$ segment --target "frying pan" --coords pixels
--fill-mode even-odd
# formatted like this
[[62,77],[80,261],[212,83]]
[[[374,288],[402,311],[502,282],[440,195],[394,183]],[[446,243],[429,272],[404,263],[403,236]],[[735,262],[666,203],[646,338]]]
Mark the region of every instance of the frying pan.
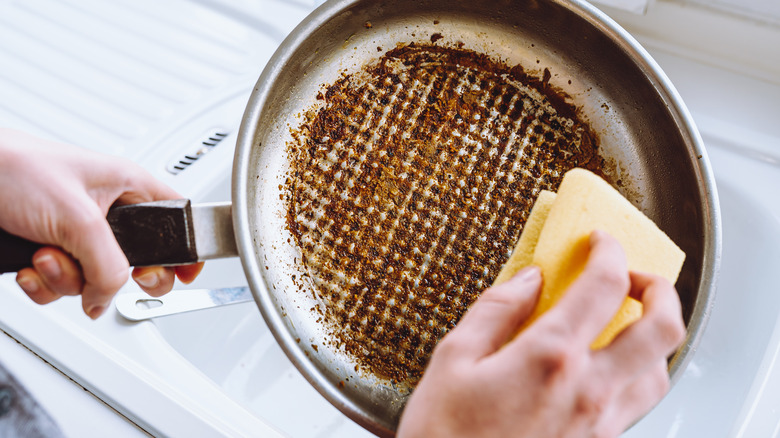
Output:
[[[286,226],[284,196],[280,196],[291,166],[287,145],[292,139],[291,128],[299,125],[306,110],[316,106],[318,93],[347,73],[356,72],[379,56],[378,51],[410,43],[430,43],[434,34],[438,44],[458,44],[508,63],[549,71],[548,83],[565,92],[599,137],[601,155],[614,164],[607,172],[609,179],[624,181],[620,189],[685,251],[687,258],[677,284],[688,329],[686,341],[670,361],[671,381],[676,382],[695,350],[712,307],[721,248],[720,217],[713,175],[700,137],[682,101],[663,72],[635,40],[605,15],[583,1],[547,0],[333,0],[319,7],[288,36],[267,65],[250,96],[238,135],[233,173],[232,206],[171,208],[183,212],[166,223],[195,221],[195,230],[178,231],[181,225],[169,225],[170,231],[156,236],[181,234],[188,239],[184,259],[157,258],[153,263],[186,262],[204,258],[194,236],[210,241],[212,256],[223,256],[237,249],[258,307],[276,339],[300,372],[339,410],[379,436],[393,434],[409,392],[384,378],[356,372],[354,360],[327,340],[329,333],[311,308],[320,304],[308,285],[295,280],[307,273],[300,263],[300,251]],[[147,225],[123,234],[132,241]],[[122,212],[111,211],[112,222],[121,223]],[[126,213],[141,220],[153,214]],[[203,225],[224,230],[198,231]],[[230,215],[236,239],[231,238]],[[135,264],[146,264],[134,257]]]

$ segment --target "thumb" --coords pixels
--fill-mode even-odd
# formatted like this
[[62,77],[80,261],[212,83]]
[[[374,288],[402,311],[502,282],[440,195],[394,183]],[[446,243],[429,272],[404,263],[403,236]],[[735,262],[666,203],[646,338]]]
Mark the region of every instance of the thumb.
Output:
[[449,341],[458,344],[459,354],[465,354],[475,359],[482,358],[493,353],[503,346],[515,332],[519,326],[531,313],[535,305],[542,280],[540,269],[535,266],[529,266],[520,271],[508,281],[485,290],[447,337]]

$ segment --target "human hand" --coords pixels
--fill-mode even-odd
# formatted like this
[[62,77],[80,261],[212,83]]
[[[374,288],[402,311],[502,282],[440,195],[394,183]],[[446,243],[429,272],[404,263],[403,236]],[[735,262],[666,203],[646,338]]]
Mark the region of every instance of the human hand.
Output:
[[[437,346],[426,371],[406,406],[398,432],[398,437],[616,437],[662,399],[670,386],[666,359],[682,342],[685,332],[679,299],[673,286],[661,277],[628,271],[624,254],[618,241],[598,230],[590,236],[591,251],[585,270],[556,305],[513,339],[518,327],[532,313],[542,280],[538,267],[527,267],[506,283],[486,290],[453,330]],[[593,351],[589,346],[616,312],[628,293],[644,304],[644,315],[620,334],[604,349]]]
[[[182,198],[178,194],[131,161],[37,138],[18,131],[0,128],[0,224],[1,229],[29,240],[46,245],[34,254],[31,267],[17,272],[17,283],[35,303],[45,304],[65,295],[82,295],[82,306],[87,315],[94,319],[101,315],[114,295],[127,280],[129,264],[118,245],[106,220],[107,211],[114,204],[128,204]],[[170,292],[176,275],[184,282],[192,282],[202,268],[202,264],[174,267],[149,267],[133,269],[133,277],[142,289],[154,297]]]

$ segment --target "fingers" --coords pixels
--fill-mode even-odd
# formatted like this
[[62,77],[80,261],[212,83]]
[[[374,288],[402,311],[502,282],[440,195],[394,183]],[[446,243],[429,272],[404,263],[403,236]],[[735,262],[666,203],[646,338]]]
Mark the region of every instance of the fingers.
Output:
[[157,297],[161,296],[167,293],[172,289],[176,277],[185,284],[192,283],[204,267],[204,263],[200,263],[171,267],[138,267],[134,268],[132,275],[133,280],[147,293],[152,296]]
[[77,262],[59,249],[51,247],[44,247],[35,253],[32,260],[33,266],[40,277],[44,286],[53,292],[61,296],[68,295],[76,295],[80,294],[84,284],[84,279],[81,272],[81,269]]
[[513,278],[506,282],[486,290],[482,294],[463,317],[453,331],[440,342],[441,350],[457,350],[458,355],[477,359],[492,353],[499,349],[515,333],[519,326],[530,314],[534,307],[542,279],[539,267],[532,266],[519,271]]
[[680,345],[684,338],[686,331],[682,316],[679,298],[673,286],[664,278],[649,274],[632,272],[630,276],[632,284],[631,294],[643,302],[643,316],[617,336],[610,345],[594,353],[594,359],[614,381],[631,381],[639,374],[645,371],[648,364],[667,357]]
[[610,409],[606,411],[594,428],[597,432],[594,436],[618,436],[635,422],[646,414],[657,404],[661,401],[670,388],[670,383],[666,361],[662,359],[653,363],[648,370],[639,376],[635,381],[628,385],[616,396],[616,400],[610,405]]
[[618,241],[604,232],[594,231],[590,237],[590,251],[584,270],[555,306],[542,317],[549,324],[564,324],[562,330],[574,337],[573,342],[588,345],[597,337],[613,317],[628,294],[630,285],[625,254]]
[[80,268],[74,260],[57,248],[45,247],[35,253],[32,260],[33,267],[23,269],[17,273],[17,283],[33,301],[39,304],[46,304],[66,295],[78,295],[81,291],[84,281]]
[[[67,295],[79,295],[86,284],[78,263],[56,247],[46,247],[39,250],[33,257],[33,267],[23,269],[17,273],[17,282],[26,294],[37,304],[47,304]],[[182,282],[189,283],[193,281],[203,268],[203,263],[194,264],[167,268],[161,267],[151,267],[135,268],[133,272],[133,278],[143,290],[152,296],[160,296],[170,291],[177,276]]]
[[132,275],[133,280],[150,296],[158,297],[164,295],[172,289],[175,278],[175,274],[173,268],[169,268],[157,266],[155,267],[138,267],[134,268]]
[[34,268],[25,268],[17,272],[16,281],[24,292],[37,304],[47,304],[58,299],[61,295],[55,293],[46,287],[39,275]]
[[178,266],[174,267],[175,274],[179,279],[182,283],[188,284],[195,280],[202,270],[204,266],[203,262],[194,264]]

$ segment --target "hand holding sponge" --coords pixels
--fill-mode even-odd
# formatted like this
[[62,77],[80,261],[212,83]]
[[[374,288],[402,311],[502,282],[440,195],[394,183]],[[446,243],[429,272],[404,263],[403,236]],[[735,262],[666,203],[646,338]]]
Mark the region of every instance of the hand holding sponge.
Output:
[[[605,181],[587,170],[576,168],[566,173],[557,193],[542,190],[531,212],[513,253],[495,280],[494,285],[504,282],[521,269],[531,264],[540,266],[544,277],[544,284],[535,310],[525,323],[523,329],[553,306],[583,270],[589,253],[589,236],[593,230],[602,230],[618,240],[626,253],[629,270],[645,272],[662,276],[674,284],[685,260],[685,253],[648,218]],[[607,346],[617,334],[642,315],[642,303],[628,296],[611,322],[591,345],[592,350]]]

